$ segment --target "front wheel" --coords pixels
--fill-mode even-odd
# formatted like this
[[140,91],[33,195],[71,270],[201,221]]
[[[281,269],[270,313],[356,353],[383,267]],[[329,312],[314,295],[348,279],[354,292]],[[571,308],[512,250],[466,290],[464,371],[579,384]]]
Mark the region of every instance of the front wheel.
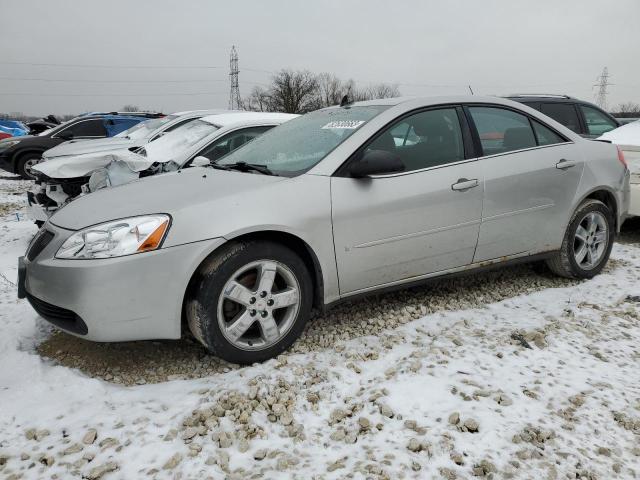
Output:
[[227,361],[242,364],[260,362],[275,356],[290,346],[300,335],[309,316],[312,303],[312,280],[304,263],[296,253],[284,246],[276,243],[263,241],[231,243],[205,261],[194,278],[194,287],[186,303],[186,316],[190,329],[196,338],[213,353]]
[[37,179],[33,171],[32,172],[32,167],[37,164],[40,163],[42,155],[39,153],[26,153],[18,158],[16,168],[16,173],[20,175],[23,179],[32,180]]
[[574,214],[567,229],[560,251],[547,261],[549,268],[558,275],[569,278],[592,278],[602,270],[608,261],[614,240],[615,224],[613,213],[605,204],[597,200],[589,199],[580,205]]

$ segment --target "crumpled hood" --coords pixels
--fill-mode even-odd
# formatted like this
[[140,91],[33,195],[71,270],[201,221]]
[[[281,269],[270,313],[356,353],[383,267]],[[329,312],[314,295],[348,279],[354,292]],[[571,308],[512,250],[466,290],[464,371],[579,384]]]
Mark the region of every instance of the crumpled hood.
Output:
[[34,165],[33,169],[45,175],[50,178],[59,179],[84,177],[89,176],[95,171],[105,167],[114,161],[126,161],[132,157],[140,157],[140,156],[126,149],[92,153],[79,155],[59,157]]
[[146,214],[167,213],[172,216],[174,225],[172,229],[191,241],[198,240],[190,237],[190,232],[204,222],[211,222],[214,215],[233,215],[232,211],[241,204],[259,202],[266,189],[278,188],[279,195],[286,195],[286,189],[277,184],[283,182],[295,180],[276,176],[218,170],[204,167],[193,167],[178,171],[139,179],[127,184],[101,190],[76,199],[55,213],[50,220],[53,224],[66,229],[76,230],[111,220]]
[[48,150],[44,153],[43,158],[47,161],[56,157],[78,155],[89,153],[100,152],[119,149],[125,149],[146,144],[146,139],[138,140],[133,140],[122,137],[113,137],[104,139],[74,140],[69,141],[61,144]]

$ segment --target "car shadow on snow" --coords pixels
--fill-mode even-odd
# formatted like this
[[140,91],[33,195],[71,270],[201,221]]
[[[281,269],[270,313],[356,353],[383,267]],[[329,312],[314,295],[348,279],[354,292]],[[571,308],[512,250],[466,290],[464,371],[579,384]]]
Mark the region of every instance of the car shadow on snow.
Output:
[[[379,333],[386,329],[398,327],[410,321],[435,312],[479,307],[524,293],[528,293],[546,288],[567,286],[576,282],[556,277],[539,265],[520,265],[456,278],[445,279],[422,286],[373,296],[339,305],[325,312],[315,311],[301,338],[290,349],[291,354],[328,349],[345,340]],[[78,369],[90,376],[125,385],[155,383],[176,379],[205,377],[240,367],[226,362],[210,354],[187,331],[181,340],[144,341],[113,343],[94,343],[53,329],[53,333],[37,347],[38,353],[59,365]]]
[[[301,353],[333,348],[337,344],[349,339],[378,334],[384,330],[396,328],[412,320],[437,312],[475,308],[482,308],[488,304],[545,289],[575,285],[580,282],[554,276],[542,262],[532,264],[524,264],[434,281],[426,285],[373,296],[341,304],[325,312],[315,311],[302,336],[290,349],[289,353]],[[96,343],[81,339],[56,330],[45,340],[37,346],[38,353],[59,365],[78,369],[90,376],[125,385],[156,383],[176,379],[200,378],[239,368],[208,353],[190,334],[185,325],[183,337],[179,340]],[[640,228],[630,224],[624,227],[621,243],[640,243]],[[623,260],[611,259],[604,272],[610,271],[622,264]]]

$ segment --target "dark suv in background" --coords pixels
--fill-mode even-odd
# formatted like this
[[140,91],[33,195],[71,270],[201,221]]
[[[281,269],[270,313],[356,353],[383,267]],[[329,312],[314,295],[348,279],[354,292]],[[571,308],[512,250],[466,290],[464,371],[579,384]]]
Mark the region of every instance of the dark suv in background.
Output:
[[66,141],[74,139],[93,139],[111,137],[143,121],[164,116],[163,114],[143,112],[114,112],[108,113],[95,112],[79,116],[69,121],[56,126],[38,134],[10,138],[0,141],[0,168],[10,172],[19,174],[23,179],[35,179],[30,168],[41,160],[43,152]]
[[511,100],[524,104],[541,112],[582,136],[588,138],[596,138],[603,134],[620,126],[620,122],[608,113],[593,104],[565,95],[531,94],[516,94],[505,97]]

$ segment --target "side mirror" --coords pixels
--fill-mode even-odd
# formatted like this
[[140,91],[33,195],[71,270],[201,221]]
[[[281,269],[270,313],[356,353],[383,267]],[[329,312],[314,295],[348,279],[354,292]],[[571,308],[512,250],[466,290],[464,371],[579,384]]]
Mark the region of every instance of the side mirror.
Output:
[[57,137],[64,140],[69,140],[73,139],[74,136],[72,132],[68,130],[67,130],[55,135]]
[[398,154],[382,150],[371,150],[364,153],[361,159],[352,164],[349,169],[350,176],[353,178],[363,178],[367,176],[402,172],[406,169]]
[[192,160],[191,165],[193,167],[199,167],[208,166],[212,163],[211,162],[207,157],[201,156],[197,156]]

